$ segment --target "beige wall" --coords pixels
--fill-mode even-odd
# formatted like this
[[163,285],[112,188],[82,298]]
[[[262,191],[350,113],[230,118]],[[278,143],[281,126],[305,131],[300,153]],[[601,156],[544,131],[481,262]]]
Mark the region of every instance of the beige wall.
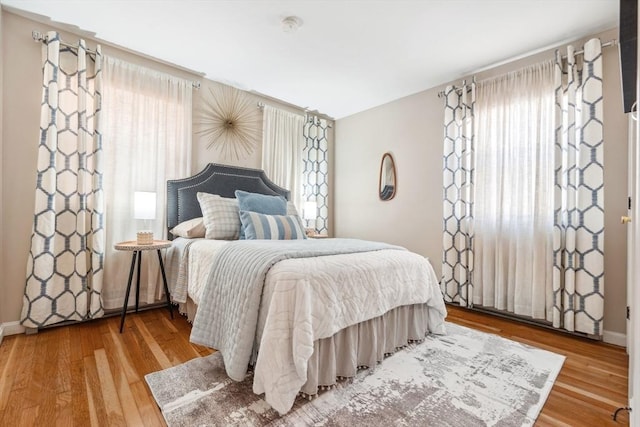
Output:
[[35,180],[35,167],[39,122],[38,114],[41,95],[41,72],[39,64],[40,48],[31,38],[31,30],[37,28],[12,15],[3,12],[3,23],[2,32],[4,73],[3,86],[3,104],[12,106],[3,110],[2,148],[3,152],[2,176],[3,184],[2,196],[3,213],[2,234],[3,258],[2,287],[6,296],[0,303],[3,307],[0,313],[2,322],[18,320],[20,312],[25,280],[26,266],[33,216]]
[[[336,121],[335,173],[335,232],[338,237],[352,237],[384,241],[401,245],[430,258],[438,277],[441,273],[442,253],[442,168],[443,109],[442,101],[437,95],[444,85]],[[620,216],[626,214],[627,182],[627,118],[622,112],[619,61],[617,48],[603,48],[604,64],[605,168],[605,331],[625,334],[626,278],[626,231],[619,223]],[[377,192],[378,175],[382,153],[392,152],[396,161],[398,181],[396,198],[387,202],[379,201]],[[529,64],[553,58],[552,52],[548,51],[476,74],[478,80],[517,69]],[[617,31],[613,30],[596,35],[604,42],[617,37]]]
[[[3,110],[0,119],[3,124],[0,134],[0,160],[1,164],[0,183],[0,236],[2,241],[0,256],[0,323],[18,321],[21,309],[33,216],[41,90],[41,44],[32,41],[31,30],[43,31],[58,30],[64,40],[75,41],[79,36],[65,31],[65,27],[55,24],[38,22],[2,9],[0,31],[2,43],[0,74],[3,78],[0,87],[0,106],[12,106]],[[209,86],[216,83],[182,69],[127,51],[122,50],[102,42],[103,53],[113,55],[127,61],[185,78],[202,82],[202,89],[194,91],[193,104],[196,111]],[[249,157],[239,160],[223,158],[216,150],[207,150],[202,135],[194,134],[192,168],[194,172],[201,170],[208,162],[215,162],[257,168],[261,167],[261,137],[262,133],[261,114],[258,110],[259,121],[256,150]],[[278,108],[296,111],[293,107],[275,100],[249,94],[256,102],[260,101]],[[95,46],[97,40],[84,36],[90,48]]]

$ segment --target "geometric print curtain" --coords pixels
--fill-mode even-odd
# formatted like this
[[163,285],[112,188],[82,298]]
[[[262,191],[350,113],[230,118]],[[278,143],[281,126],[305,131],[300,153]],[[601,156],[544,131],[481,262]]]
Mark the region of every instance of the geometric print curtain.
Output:
[[[604,186],[602,62],[601,43],[597,38],[585,43],[583,57],[576,56],[574,46],[568,46],[565,60],[557,50],[554,73],[555,89],[553,205],[552,280],[553,307],[551,320],[554,327],[599,337],[603,334],[604,290]],[[441,287],[445,300],[469,307],[473,305],[474,241],[474,209],[475,139],[474,128],[476,119],[475,84],[459,89],[450,86],[445,89],[444,128],[444,166],[443,170],[444,192],[443,269]]]
[[305,143],[303,151],[303,200],[317,203],[317,215],[315,223],[315,233],[323,235],[328,235],[329,231],[329,208],[328,139],[328,134],[330,126],[327,121],[316,116],[309,115],[303,129],[303,135]]
[[43,47],[43,84],[35,198],[35,211],[21,319],[21,324],[27,327],[35,328],[68,320],[80,320],[101,317],[103,313],[101,297],[104,250],[102,172],[102,138],[99,119],[101,104],[101,48],[97,45],[94,62],[89,57],[84,40],[80,40],[77,48],[64,47],[57,32],[49,32]]
[[555,198],[553,250],[553,294],[554,298],[553,327],[599,336],[603,333],[604,283],[604,196],[602,60],[601,43],[597,38],[585,43],[582,61],[577,60],[573,45],[567,47],[567,58],[563,61],[560,52],[556,51],[555,80],[556,109],[554,194]]
[[472,225],[473,211],[474,157],[474,139],[475,80],[469,85],[464,84],[460,89],[449,85],[444,92],[445,101],[444,114],[444,150],[443,165],[444,195],[443,208],[444,212],[443,225],[443,264],[441,288],[445,301],[456,302],[465,307],[471,307],[473,294],[471,277],[473,270],[473,229]]

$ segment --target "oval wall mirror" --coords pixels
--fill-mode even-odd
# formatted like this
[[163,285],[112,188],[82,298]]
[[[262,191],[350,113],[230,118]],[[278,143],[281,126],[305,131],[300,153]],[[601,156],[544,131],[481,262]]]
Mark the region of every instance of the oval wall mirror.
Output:
[[388,152],[383,155],[381,163],[379,179],[379,194],[380,200],[386,201],[390,200],[395,196],[397,187],[396,180],[396,169],[394,160],[390,152]]

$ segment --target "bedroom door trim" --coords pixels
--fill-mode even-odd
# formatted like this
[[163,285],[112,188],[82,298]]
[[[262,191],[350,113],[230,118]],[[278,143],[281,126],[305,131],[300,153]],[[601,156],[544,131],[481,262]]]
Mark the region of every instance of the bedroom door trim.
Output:
[[[636,277],[639,269],[635,267],[636,255],[636,231],[638,227],[632,215],[638,199],[636,182],[638,178],[638,172],[636,166],[636,146],[638,142],[637,123],[629,114],[628,163],[628,195],[629,195],[626,220],[632,219],[627,224],[627,321],[626,346],[629,357],[628,376],[628,385],[629,407],[635,407],[638,399],[634,395],[634,390],[638,390],[638,385],[634,375],[637,366],[638,350],[637,345],[640,341],[636,335],[636,331],[639,331],[640,317],[638,312],[640,305],[638,301],[640,296],[634,286],[637,282]],[[637,418],[639,414],[630,414],[630,418]],[[622,217],[623,224],[626,218]]]
[[[629,416],[631,426],[640,426],[640,375],[637,369],[640,361],[640,290],[638,286],[640,282],[640,252],[637,245],[640,240],[640,225],[637,218],[632,217],[630,212],[638,212],[640,208],[640,171],[638,167],[640,163],[640,151],[638,147],[640,143],[640,122],[636,119],[633,124],[635,129],[635,135],[629,138],[630,145],[629,150],[630,159],[629,178],[629,194],[631,198],[629,217],[633,220],[628,224],[628,243],[630,249],[627,256],[628,269],[627,298],[630,311],[627,335],[627,349],[629,356],[628,383],[628,400],[629,408],[635,408],[635,411],[631,410]],[[640,76],[636,75],[636,100],[639,100],[640,88]],[[640,45],[635,48],[640,52]],[[640,31],[640,24],[638,30]]]
[[[631,198],[628,215],[632,221],[627,223],[628,229],[628,251],[627,260],[628,268],[627,299],[630,312],[629,319],[627,323],[627,351],[629,355],[628,384],[629,408],[636,408],[630,412],[630,426],[640,426],[640,373],[637,368],[640,364],[640,288],[640,252],[637,247],[640,240],[640,226],[637,215],[631,213],[640,211],[640,171],[638,167],[640,163],[640,122],[636,119],[631,130],[635,129],[635,134],[629,138],[629,194]],[[640,89],[640,79],[637,78],[637,88]],[[638,100],[638,91],[636,97]]]
[[[626,337],[626,343],[627,353],[630,354],[630,347],[633,340],[633,333],[634,329],[630,314],[630,309],[633,305],[632,297],[633,293],[635,252],[634,227],[634,223],[626,223],[627,245],[627,316],[626,326],[627,330]],[[630,221],[633,216],[633,204],[635,198],[636,162],[636,145],[637,137],[636,130],[637,124],[630,114],[628,116],[629,123],[628,136],[628,195],[627,216],[622,218],[622,223],[625,224],[625,221]]]

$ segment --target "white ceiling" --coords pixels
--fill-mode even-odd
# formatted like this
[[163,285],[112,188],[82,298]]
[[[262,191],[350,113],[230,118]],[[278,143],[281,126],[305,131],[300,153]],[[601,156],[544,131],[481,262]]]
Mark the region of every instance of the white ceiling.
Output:
[[[282,0],[181,0],[0,0],[2,4],[47,16],[56,21],[75,25],[106,41],[204,73],[208,78],[260,93],[339,118],[442,84],[498,62],[617,26],[619,0]],[[285,33],[281,26],[282,19],[291,15],[299,16],[304,23],[296,32]]]

